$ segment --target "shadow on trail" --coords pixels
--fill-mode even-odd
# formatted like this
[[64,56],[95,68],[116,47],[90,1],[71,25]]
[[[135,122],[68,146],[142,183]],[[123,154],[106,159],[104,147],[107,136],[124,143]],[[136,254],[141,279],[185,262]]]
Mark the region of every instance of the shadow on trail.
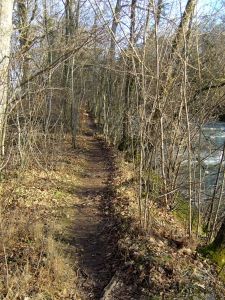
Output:
[[79,297],[82,299],[100,299],[102,291],[112,277],[119,263],[119,258],[117,252],[117,241],[115,237],[116,226],[110,214],[110,183],[114,173],[113,156],[110,148],[107,148],[102,140],[98,139],[94,134],[95,128],[91,119],[87,117],[85,132],[86,130],[85,141],[87,150],[84,154],[84,158],[86,162],[86,167],[83,173],[81,183],[76,194],[80,200],[74,206],[74,220],[72,224],[72,238],[70,242],[76,247],[76,258],[78,266],[77,273],[78,274],[77,283],[79,291]]

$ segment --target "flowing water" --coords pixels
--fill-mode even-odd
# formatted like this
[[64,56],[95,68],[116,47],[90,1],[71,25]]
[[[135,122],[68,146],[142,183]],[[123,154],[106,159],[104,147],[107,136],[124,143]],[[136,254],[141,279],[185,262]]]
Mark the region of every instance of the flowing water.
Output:
[[[199,191],[199,176],[201,170],[201,201],[211,200],[213,194],[216,180],[220,164],[222,163],[219,175],[218,187],[220,187],[222,178],[223,171],[225,166],[225,160],[223,157],[223,152],[225,140],[225,122],[210,122],[205,125],[201,128],[200,135],[198,134],[193,141],[192,162],[192,177],[193,197],[197,195]],[[186,159],[183,160],[182,165],[182,171],[181,180],[183,183],[187,182],[187,167],[188,163],[187,158],[187,152],[185,154]],[[188,188],[187,183],[184,191],[184,195],[188,198]],[[198,142],[200,137],[200,143]]]
[[202,200],[206,199],[211,198],[213,193],[216,180],[220,164],[222,163],[219,178],[219,183],[220,185],[224,166],[224,161],[223,154],[225,139],[225,123],[221,122],[217,122],[213,123],[209,123],[203,126],[202,131],[202,143],[201,141],[202,148],[200,152],[200,165],[202,169],[203,180],[202,193]]

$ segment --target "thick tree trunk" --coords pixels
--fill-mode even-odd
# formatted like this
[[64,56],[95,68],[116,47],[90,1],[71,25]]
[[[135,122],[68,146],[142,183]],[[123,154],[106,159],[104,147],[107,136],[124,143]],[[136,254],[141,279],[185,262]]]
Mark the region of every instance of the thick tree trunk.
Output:
[[117,0],[114,13],[113,14],[113,19],[111,31],[111,35],[110,50],[110,56],[114,61],[115,55],[116,37],[116,32],[119,21],[118,20],[120,12],[122,7],[121,6],[121,0]]
[[0,7],[0,146],[1,156],[4,157],[4,148],[5,130],[7,114],[6,113],[8,93],[8,69],[9,61],[10,47],[10,43],[12,28],[12,22],[13,0],[1,0]]
[[214,247],[217,249],[224,249],[225,247],[225,217],[222,222],[221,226],[213,242]]
[[[176,55],[178,50],[182,43],[187,44],[188,44],[188,39],[189,35],[188,30],[188,23],[191,22],[195,7],[195,1],[193,0],[188,0],[184,11],[179,25],[174,40],[173,38],[172,45],[170,55],[170,60],[168,63],[168,68],[165,80],[165,85],[162,91],[166,99],[166,96],[169,90],[172,85],[177,73],[176,73],[179,68],[176,64]],[[181,62],[179,59],[179,63]]]

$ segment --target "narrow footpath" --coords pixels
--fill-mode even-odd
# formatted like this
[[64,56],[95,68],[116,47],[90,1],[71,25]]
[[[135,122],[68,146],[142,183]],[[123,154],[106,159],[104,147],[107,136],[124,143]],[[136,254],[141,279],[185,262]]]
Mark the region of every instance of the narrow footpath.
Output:
[[104,289],[110,281],[118,267],[119,261],[117,250],[117,241],[115,237],[115,232],[116,228],[114,223],[110,216],[110,193],[109,195],[111,181],[114,171],[113,161],[114,155],[110,148],[106,147],[104,141],[97,137],[96,132],[97,129],[90,116],[87,116],[85,122],[83,131],[85,144],[83,156],[85,168],[82,172],[82,179],[77,194],[79,201],[74,207],[74,212],[73,233],[78,267],[77,271],[78,279],[77,277],[78,298],[83,300],[92,299],[101,299],[104,293]]
[[[114,150],[106,146],[104,142],[97,134],[98,129],[89,115],[85,119],[83,133],[80,137],[80,148],[76,149],[83,167],[81,180],[74,196],[72,222],[70,226],[71,236],[71,245],[75,254],[76,277],[75,284],[76,295],[71,299],[82,300],[143,300],[152,298],[163,299],[213,299],[224,299],[224,284],[219,279],[214,267],[210,264],[198,258],[193,239],[187,239],[182,247],[177,247],[175,238],[168,237],[167,232],[172,232],[173,227],[180,231],[179,236],[184,237],[184,229],[181,223],[174,218],[172,214],[167,211],[163,212],[160,207],[153,207],[158,213],[157,218],[162,221],[160,226],[153,223],[151,232],[148,237],[131,223],[129,230],[124,228],[121,216],[124,217],[126,202],[120,195],[112,193],[114,187],[120,185],[121,175],[116,167]],[[198,278],[196,285],[192,278]]]

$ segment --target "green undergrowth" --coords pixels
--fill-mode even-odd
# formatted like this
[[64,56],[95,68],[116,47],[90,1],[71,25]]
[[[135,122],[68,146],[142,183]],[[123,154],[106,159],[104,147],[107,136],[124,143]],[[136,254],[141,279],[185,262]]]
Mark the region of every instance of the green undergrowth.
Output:
[[225,272],[224,268],[225,260],[225,249],[217,246],[213,241],[211,244],[201,247],[198,250],[204,257],[209,258],[212,262],[216,263],[221,270],[221,273],[220,270],[219,270],[221,278],[225,281]]
[[153,170],[143,171],[142,174],[142,194],[141,192],[142,198],[145,198],[147,195],[148,193],[148,196],[150,199],[158,201],[159,197],[161,193],[162,187],[162,179],[160,174]]
[[[173,213],[173,214],[180,223],[182,224],[188,220],[189,209],[189,205],[188,201],[184,199],[184,197],[180,194],[179,193],[176,197],[176,198],[173,205],[174,208],[172,209]],[[198,217],[198,211],[196,207],[192,206],[192,229],[195,230],[197,229]],[[201,232],[201,229],[200,230]]]

